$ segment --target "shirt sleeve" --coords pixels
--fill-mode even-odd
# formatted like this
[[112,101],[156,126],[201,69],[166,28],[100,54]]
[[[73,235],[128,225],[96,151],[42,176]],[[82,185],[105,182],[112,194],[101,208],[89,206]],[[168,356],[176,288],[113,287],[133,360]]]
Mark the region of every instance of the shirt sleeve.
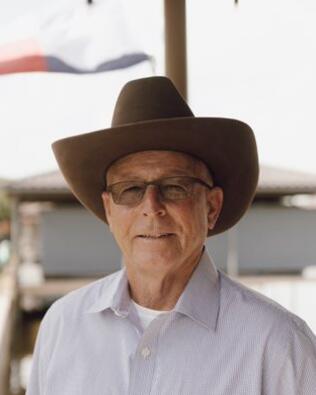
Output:
[[57,302],[55,302],[47,311],[42,320],[40,325],[35,344],[33,352],[31,373],[29,378],[25,395],[43,395],[45,392],[44,384],[45,386],[45,378],[44,373],[47,372],[49,357],[52,353],[53,344],[51,340],[52,338],[51,334],[56,330],[57,322],[58,321],[57,317],[56,308]]
[[40,327],[33,352],[32,361],[32,365],[31,374],[29,378],[27,386],[26,395],[39,395],[44,392],[41,391],[42,386],[41,383],[40,366],[40,362],[41,358],[40,357],[41,343],[40,339],[41,331],[41,327]]
[[279,349],[280,355],[274,360],[282,361],[277,365],[271,366],[270,377],[268,381],[267,390],[263,393],[266,395],[316,395],[316,337],[304,321],[299,319],[294,326],[291,327],[288,336],[285,336],[286,341],[283,351]]

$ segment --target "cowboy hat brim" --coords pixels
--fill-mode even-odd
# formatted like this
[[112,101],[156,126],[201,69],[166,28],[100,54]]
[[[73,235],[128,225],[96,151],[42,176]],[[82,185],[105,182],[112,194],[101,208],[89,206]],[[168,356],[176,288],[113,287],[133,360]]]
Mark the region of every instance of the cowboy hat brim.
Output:
[[122,157],[135,152],[151,150],[168,150],[182,152],[193,156],[203,161],[208,167],[214,178],[215,184],[223,189],[224,199],[222,210],[214,228],[208,232],[208,236],[220,233],[230,228],[242,217],[252,200],[256,189],[258,177],[258,163],[256,143],[252,129],[246,124],[238,120],[223,118],[201,118],[192,116],[188,117],[161,119],[133,123],[61,139],[53,143],[52,147],[59,166],[72,192],[83,205],[103,221],[107,223],[101,196],[106,187],[106,171],[113,162]]

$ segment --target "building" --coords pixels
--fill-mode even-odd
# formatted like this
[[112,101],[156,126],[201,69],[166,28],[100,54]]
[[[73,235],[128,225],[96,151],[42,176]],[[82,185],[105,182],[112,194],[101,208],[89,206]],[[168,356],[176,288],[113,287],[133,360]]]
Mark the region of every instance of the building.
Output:
[[[20,262],[34,262],[42,266],[45,277],[98,277],[109,273],[120,268],[120,253],[107,227],[98,219],[83,208],[69,190],[59,170],[30,177],[11,183],[8,189],[13,202],[13,244]],[[299,273],[307,266],[315,264],[316,250],[314,231],[316,220],[315,200],[316,192],[316,175],[265,166],[261,166],[258,188],[252,206],[244,217],[234,228],[207,241],[207,245],[218,266],[232,274]]]

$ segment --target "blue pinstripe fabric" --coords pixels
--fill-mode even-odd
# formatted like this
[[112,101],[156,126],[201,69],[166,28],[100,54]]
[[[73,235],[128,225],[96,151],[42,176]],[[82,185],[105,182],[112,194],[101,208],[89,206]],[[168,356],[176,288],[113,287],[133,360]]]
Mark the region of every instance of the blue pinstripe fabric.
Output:
[[205,250],[200,262],[173,310],[154,319],[144,332],[129,297],[126,273],[124,269],[69,294],[55,302],[47,312],[41,324],[35,347],[33,367],[26,395],[205,395],[316,395],[316,338],[304,321],[269,299],[237,283],[221,272],[217,271],[208,254]]

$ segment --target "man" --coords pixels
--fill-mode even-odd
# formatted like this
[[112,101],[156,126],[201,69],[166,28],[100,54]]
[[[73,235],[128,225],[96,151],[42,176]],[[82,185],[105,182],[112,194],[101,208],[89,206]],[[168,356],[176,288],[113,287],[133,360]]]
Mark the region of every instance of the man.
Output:
[[53,149],[60,167],[71,189],[83,205],[108,224],[122,252],[123,269],[65,296],[53,304],[43,319],[35,347],[33,368],[27,395],[73,395],[77,394],[154,395],[311,395],[316,393],[316,339],[304,321],[270,300],[240,285],[216,269],[204,246],[206,237],[225,231],[235,224],[245,212],[254,195],[258,176],[257,150],[253,134],[249,126],[239,121],[220,118],[196,118],[170,81],[163,77],[153,77],[130,82],[123,89],[116,104],[112,128],[64,139],[54,143]]

